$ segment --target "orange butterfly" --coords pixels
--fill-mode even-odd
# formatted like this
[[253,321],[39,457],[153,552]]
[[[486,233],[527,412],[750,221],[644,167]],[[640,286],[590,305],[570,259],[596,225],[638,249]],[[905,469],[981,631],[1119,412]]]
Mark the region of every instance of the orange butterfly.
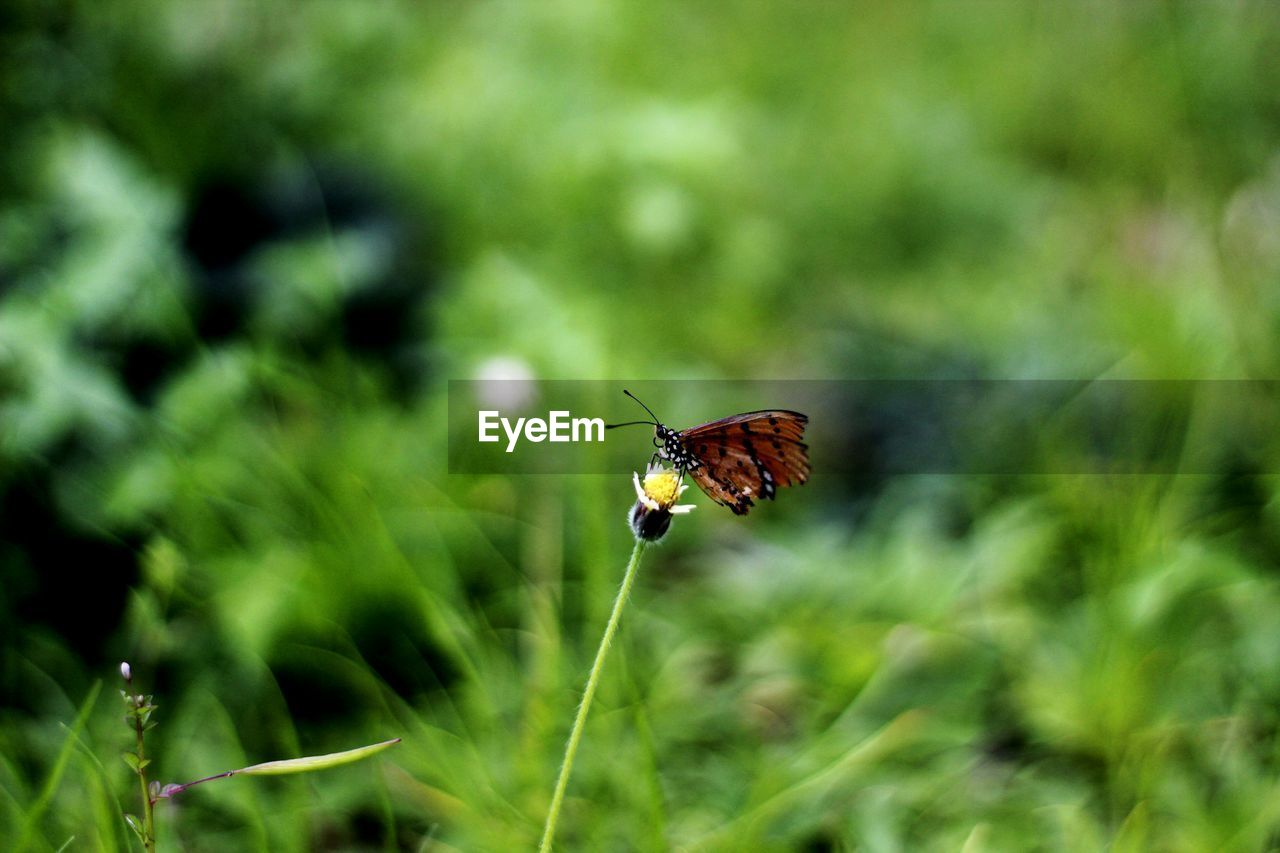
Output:
[[645,404],[628,391],[623,392],[641,405],[654,420],[608,425],[608,428],[644,423],[655,426],[654,444],[658,449],[654,456],[669,461],[681,474],[688,473],[702,490],[715,502],[728,507],[736,514],[746,514],[754,504],[754,498],[774,499],[778,488],[807,482],[810,471],[807,445],[802,441],[808,417],[801,413],[788,410],[762,410],[735,415],[679,431],[664,426]]

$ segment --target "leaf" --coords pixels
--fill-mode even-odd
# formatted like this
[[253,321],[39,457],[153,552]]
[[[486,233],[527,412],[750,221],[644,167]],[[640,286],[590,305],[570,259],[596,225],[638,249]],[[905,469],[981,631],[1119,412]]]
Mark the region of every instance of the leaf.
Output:
[[232,771],[232,775],[282,775],[309,772],[349,764],[371,756],[401,742],[401,738],[394,739],[346,751],[322,755],[267,762]]
[[140,763],[137,755],[132,752],[126,752],[122,754],[122,758],[129,767],[137,773],[140,769]]
[[135,833],[139,839],[145,841],[145,830],[140,820],[135,816],[131,814],[125,814],[124,816],[127,824]]

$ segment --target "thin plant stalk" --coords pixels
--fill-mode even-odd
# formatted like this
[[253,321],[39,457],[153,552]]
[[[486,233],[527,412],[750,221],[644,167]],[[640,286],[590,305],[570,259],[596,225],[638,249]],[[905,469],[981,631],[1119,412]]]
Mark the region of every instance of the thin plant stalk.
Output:
[[128,662],[121,662],[120,673],[127,689],[120,692],[127,711],[124,721],[133,728],[136,736],[136,752],[130,753],[126,752],[122,757],[138,777],[143,808],[143,816],[141,820],[130,814],[125,814],[125,821],[141,842],[146,853],[154,853],[156,846],[153,785],[148,782],[146,771],[149,762],[145,753],[145,733],[156,724],[150,720],[156,707],[151,696],[133,692],[132,669]]
[[143,842],[145,850],[149,853],[154,853],[156,847],[154,813],[154,801],[151,794],[145,770],[144,732],[145,724],[141,716],[135,716],[133,720],[136,734],[136,753],[139,763],[138,775],[144,809],[143,816]]
[[624,577],[595,657],[570,734],[539,847],[540,853],[550,852],[563,800],[587,718],[607,655],[636,576],[641,555],[645,549],[646,541],[637,537]]

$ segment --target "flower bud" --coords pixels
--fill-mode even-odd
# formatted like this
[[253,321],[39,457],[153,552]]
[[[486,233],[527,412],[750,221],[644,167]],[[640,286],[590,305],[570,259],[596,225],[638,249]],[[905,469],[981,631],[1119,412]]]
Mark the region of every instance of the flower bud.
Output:
[[682,483],[682,477],[674,470],[658,466],[649,466],[642,484],[638,474],[632,475],[637,495],[637,501],[630,512],[628,521],[636,538],[647,541],[656,541],[662,538],[670,527],[671,519],[674,514],[683,514],[693,510],[693,505],[675,505],[687,486]]
[[672,516],[669,510],[661,509],[651,509],[642,502],[637,500],[630,512],[629,521],[632,531],[636,538],[648,541],[656,541],[662,538],[669,528]]

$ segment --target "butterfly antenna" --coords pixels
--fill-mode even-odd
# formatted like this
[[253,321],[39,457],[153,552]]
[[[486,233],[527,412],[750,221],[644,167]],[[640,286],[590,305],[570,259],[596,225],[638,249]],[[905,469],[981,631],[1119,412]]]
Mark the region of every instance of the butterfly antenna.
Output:
[[660,421],[654,413],[637,397],[628,390],[624,389],[622,393],[634,400],[645,409],[645,411],[653,418],[653,422],[656,426]]
[[654,414],[645,404],[632,394],[628,390],[624,389],[623,393],[640,404],[653,419],[652,421],[642,421],[644,420],[615,424],[607,424],[604,429],[609,429],[632,425],[646,424],[654,426],[659,426],[659,421]]

